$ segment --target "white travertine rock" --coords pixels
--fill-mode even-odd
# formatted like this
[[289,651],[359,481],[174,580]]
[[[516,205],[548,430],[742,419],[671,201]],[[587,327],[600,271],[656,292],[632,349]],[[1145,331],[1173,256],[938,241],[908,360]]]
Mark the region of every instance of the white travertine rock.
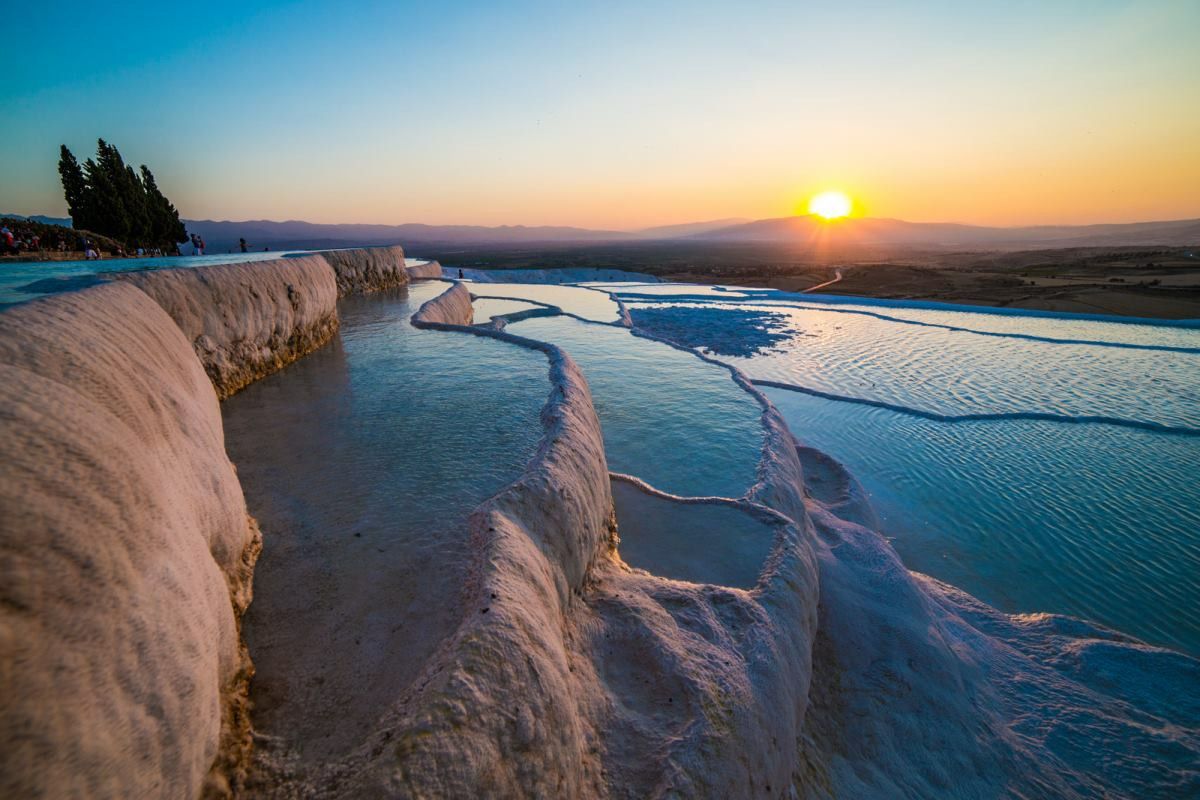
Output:
[[320,253],[333,269],[336,275],[336,281],[339,297],[354,293],[361,294],[406,285],[409,281],[403,248],[398,246],[391,246],[324,251]]
[[224,446],[218,400],[186,337],[156,302],[133,286],[119,282],[35,301],[0,313],[0,730],[0,797],[196,797],[203,789],[220,795],[245,761],[250,740],[244,698],[250,666],[239,640],[237,619],[250,597],[250,575],[260,542]]
[[1083,620],[1048,614],[1008,615],[932,578],[909,572],[880,533],[834,516],[813,501],[810,514],[821,537],[818,552],[822,589],[810,700],[794,783],[795,797],[828,800],[840,797],[1109,797],[1174,798],[1195,795],[1200,754],[1200,704],[1193,690],[1200,682],[1200,661],[1141,643]]
[[[777,542],[759,585],[751,591],[673,581],[628,568],[619,559],[609,477],[600,427],[583,374],[559,348],[489,329],[465,328],[472,318],[468,291],[459,283],[419,309],[414,324],[491,336],[541,350],[550,358],[552,394],[542,414],[546,431],[540,450],[523,477],[477,509],[469,520],[476,551],[468,586],[467,615],[459,630],[427,667],[410,695],[396,701],[358,752],[308,789],[320,793],[327,778],[338,796],[644,796],[673,792],[685,796],[780,795],[789,785],[806,706],[817,589],[808,528],[760,507],[778,528]],[[773,466],[762,475],[761,492],[803,509],[799,486],[788,488],[791,471]],[[794,448],[778,454],[777,462],[799,473]]]
[[332,270],[321,254],[302,257],[185,269],[116,273],[112,277],[131,283],[151,296],[171,317],[188,338],[220,397],[224,398],[326,343],[337,330],[337,288]]
[[443,271],[439,262],[435,261],[429,261],[422,264],[405,267],[409,280],[430,279],[435,279],[443,277]]
[[470,294],[465,285],[455,281],[444,293],[424,303],[413,317],[413,323],[420,325],[436,325],[467,326],[472,324],[474,312]]

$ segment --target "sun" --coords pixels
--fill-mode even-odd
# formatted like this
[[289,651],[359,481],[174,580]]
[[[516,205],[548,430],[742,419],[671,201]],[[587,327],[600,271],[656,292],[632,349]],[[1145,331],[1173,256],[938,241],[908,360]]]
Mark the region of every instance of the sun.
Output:
[[827,191],[818,194],[811,198],[808,205],[808,212],[828,220],[844,217],[850,214],[852,206],[850,198],[845,194],[839,191]]

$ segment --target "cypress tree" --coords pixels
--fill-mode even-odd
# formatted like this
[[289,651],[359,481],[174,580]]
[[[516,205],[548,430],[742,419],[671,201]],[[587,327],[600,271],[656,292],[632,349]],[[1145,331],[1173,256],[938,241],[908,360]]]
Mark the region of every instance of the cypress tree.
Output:
[[88,180],[97,193],[98,207],[107,230],[97,231],[125,243],[129,243],[134,224],[129,206],[132,200],[123,161],[117,149],[99,138],[96,161],[87,161]]
[[76,228],[85,229],[90,227],[85,211],[87,187],[83,172],[76,158],[64,143],[60,149],[60,158],[58,168],[64,190],[65,197],[73,224]]
[[147,206],[153,232],[151,241],[157,246],[169,245],[186,241],[188,237],[185,226],[180,219],[177,209],[162,193],[157,186],[154,176],[146,165],[141,165],[141,175],[147,198]]
[[125,163],[117,148],[100,138],[95,159],[89,159],[81,166],[65,144],[60,149],[59,171],[72,220],[76,228],[89,230],[119,240],[127,246],[161,247],[170,252],[178,242],[186,241],[187,233],[176,209],[159,189],[149,168],[142,164],[140,173]]
[[134,245],[146,245],[150,243],[153,230],[152,221],[150,215],[146,188],[132,166],[125,164],[122,184],[127,194],[126,205],[131,225],[130,237]]

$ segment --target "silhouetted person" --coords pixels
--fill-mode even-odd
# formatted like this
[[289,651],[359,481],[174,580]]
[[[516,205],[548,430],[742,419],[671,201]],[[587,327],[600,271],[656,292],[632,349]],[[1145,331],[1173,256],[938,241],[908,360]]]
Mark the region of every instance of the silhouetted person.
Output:
[[245,238],[240,238],[239,241],[240,250],[243,254],[248,252],[248,246],[247,242]]
[[458,275],[459,279],[463,279],[464,277],[464,273],[461,267],[458,271]]

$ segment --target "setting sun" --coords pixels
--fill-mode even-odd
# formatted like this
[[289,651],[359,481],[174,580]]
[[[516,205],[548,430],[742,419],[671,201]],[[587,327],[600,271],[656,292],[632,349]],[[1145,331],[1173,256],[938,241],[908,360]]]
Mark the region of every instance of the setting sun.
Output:
[[837,191],[827,191],[816,195],[809,201],[808,208],[809,213],[828,219],[833,219],[848,216],[852,205],[850,198],[844,193]]

